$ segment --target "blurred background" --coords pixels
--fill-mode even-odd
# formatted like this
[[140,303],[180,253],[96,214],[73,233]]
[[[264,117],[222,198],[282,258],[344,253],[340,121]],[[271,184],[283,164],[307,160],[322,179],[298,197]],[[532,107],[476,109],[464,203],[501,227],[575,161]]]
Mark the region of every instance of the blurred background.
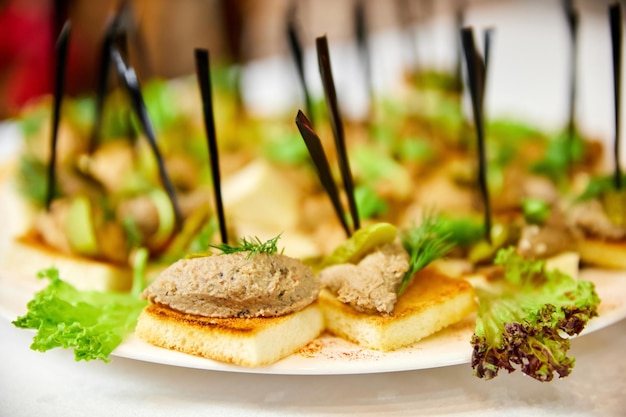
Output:
[[[0,81],[1,92],[0,113],[4,118],[15,113],[30,97],[51,92],[52,65],[54,41],[64,20],[69,18],[73,25],[67,82],[68,94],[94,91],[100,47],[108,23],[123,5],[128,6],[129,52],[130,59],[141,78],[157,77],[174,78],[193,72],[193,48],[202,47],[210,50],[214,62],[229,63],[243,63],[287,53],[286,21],[292,7],[300,26],[302,42],[307,46],[313,46],[315,36],[326,33],[335,42],[345,41],[354,35],[353,1],[233,0],[133,0],[125,2],[117,0],[2,0],[0,4]],[[420,12],[419,7],[431,7],[435,2],[402,0],[385,2],[367,1],[369,30],[376,31],[411,22]],[[410,10],[411,15],[401,15],[396,8]]]
[[[176,0],[0,0],[0,118],[14,117],[28,100],[52,91],[54,42],[64,20],[70,19],[73,24],[66,85],[67,94],[94,93],[101,44],[107,25],[120,8],[126,7],[129,60],[143,81],[154,77],[171,78],[192,74],[194,70],[193,48],[201,47],[210,49],[213,65],[236,64],[241,68],[241,88],[247,107],[253,110],[294,109],[301,100],[295,69],[289,51],[286,32],[287,19],[293,15],[300,39],[307,49],[305,54],[306,74],[314,93],[319,94],[321,87],[314,48],[315,37],[327,34],[331,46],[334,71],[339,95],[349,117],[362,115],[366,96],[364,66],[355,42],[355,10],[360,4],[364,11],[372,72],[372,86],[378,91],[392,91],[405,72],[420,67],[454,71],[458,63],[458,29],[460,25],[473,25],[478,31],[494,27],[495,35],[486,105],[491,114],[520,112],[533,123],[562,125],[566,117],[571,49],[564,6],[568,1],[552,0],[387,0]],[[569,3],[579,12],[577,106],[582,128],[601,136],[611,131],[611,95],[612,81],[607,11],[608,0],[577,0]]]
[[[125,2],[130,9],[127,25],[131,33],[129,56],[141,78],[158,77],[173,78],[193,72],[193,47],[209,48],[214,61],[226,63],[244,63],[287,53],[286,21],[290,13],[295,13],[304,46],[312,46],[317,35],[326,34],[335,42],[347,42],[354,34],[354,0],[296,0],[181,0],[174,2],[163,0],[137,0],[124,2],[117,0],[2,0],[0,5],[0,88],[2,99],[0,103],[0,115],[6,117],[15,113],[30,97],[50,92],[52,76],[52,54],[54,41],[64,19],[71,19],[73,26],[67,83],[67,93],[74,94],[94,90],[100,46],[108,23]],[[419,18],[433,12],[435,1],[366,1],[368,30],[374,32],[418,22]]]

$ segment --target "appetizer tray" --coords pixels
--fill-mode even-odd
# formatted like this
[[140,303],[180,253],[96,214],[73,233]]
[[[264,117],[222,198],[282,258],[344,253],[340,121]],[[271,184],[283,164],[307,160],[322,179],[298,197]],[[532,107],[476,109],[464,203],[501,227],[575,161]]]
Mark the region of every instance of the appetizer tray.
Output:
[[[125,358],[167,365],[208,370],[245,373],[292,375],[334,375],[374,373],[415,370],[463,364],[469,364],[472,351],[470,341],[474,325],[474,317],[468,317],[462,321],[404,349],[386,353],[361,348],[339,338],[324,334],[293,355],[267,367],[255,368],[239,367],[152,346],[144,342],[132,334],[113,352],[113,357]],[[581,272],[581,278],[593,281],[602,301],[599,308],[599,315],[590,322],[581,336],[606,327],[626,318],[626,271],[610,271],[590,269]],[[0,316],[11,321],[26,312],[26,305],[34,293],[48,283],[0,271]]]

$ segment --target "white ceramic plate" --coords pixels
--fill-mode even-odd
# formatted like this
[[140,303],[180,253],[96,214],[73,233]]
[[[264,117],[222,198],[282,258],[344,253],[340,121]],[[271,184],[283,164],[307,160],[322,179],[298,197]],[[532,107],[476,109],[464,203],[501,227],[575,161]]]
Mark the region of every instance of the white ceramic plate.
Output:
[[[192,368],[233,372],[249,373],[295,375],[334,375],[416,370],[469,363],[471,356],[470,338],[472,334],[474,324],[472,316],[409,347],[392,352],[385,353],[361,348],[344,340],[325,334],[300,351],[270,366],[254,369],[230,365],[152,346],[132,335],[113,352],[113,356],[169,365]],[[610,325],[626,317],[626,272],[587,270],[581,274],[582,278],[593,281],[602,300],[599,310],[600,315],[589,323],[583,334],[587,334]],[[46,284],[5,273],[0,273],[0,315],[9,320],[13,320],[26,312],[26,304],[31,298],[33,293]]]

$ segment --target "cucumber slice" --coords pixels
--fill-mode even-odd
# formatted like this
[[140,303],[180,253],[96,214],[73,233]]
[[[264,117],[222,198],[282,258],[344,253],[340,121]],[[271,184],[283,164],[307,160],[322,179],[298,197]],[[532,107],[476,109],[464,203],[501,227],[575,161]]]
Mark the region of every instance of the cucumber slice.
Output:
[[174,209],[166,192],[161,189],[153,189],[149,195],[154,203],[157,210],[159,219],[158,228],[153,238],[156,243],[160,244],[169,238],[173,233],[175,225],[175,216]]
[[168,246],[163,256],[164,258],[175,257],[180,257],[185,255],[192,241],[203,227],[210,221],[211,208],[207,205],[202,205],[192,212],[185,222],[181,231],[176,235]]
[[626,226],[626,190],[614,190],[605,192],[602,196],[601,201],[606,215],[613,224],[620,227]]
[[79,254],[90,256],[97,255],[99,250],[98,244],[96,236],[93,218],[93,209],[90,200],[85,196],[76,196],[71,202],[65,224],[65,229],[68,240],[73,251]]
[[475,244],[470,250],[468,256],[468,260],[473,263],[485,262],[493,258],[498,250],[504,247],[514,241],[513,236],[515,234],[512,225],[507,225],[500,223],[495,223],[491,229],[491,236],[492,242],[490,245],[486,240],[482,240]]
[[326,256],[322,262],[322,267],[344,263],[357,263],[360,259],[374,248],[394,241],[397,235],[397,228],[391,224],[382,222],[376,223],[358,230],[349,238],[336,247],[333,252]]

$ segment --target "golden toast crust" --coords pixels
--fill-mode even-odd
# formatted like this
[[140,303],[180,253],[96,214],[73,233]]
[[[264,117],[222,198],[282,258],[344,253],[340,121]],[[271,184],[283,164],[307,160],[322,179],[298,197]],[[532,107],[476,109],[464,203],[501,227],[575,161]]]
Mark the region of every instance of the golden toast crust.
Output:
[[250,367],[257,367],[270,364],[290,355],[317,337],[324,329],[323,316],[316,301],[298,312],[276,317],[242,318],[217,318],[197,316],[176,311],[166,306],[152,303],[143,310],[139,317],[135,333],[141,339],[156,346],[223,362]]
[[331,333],[368,348],[385,351],[395,350],[413,343],[461,320],[475,310],[476,305],[473,288],[470,283],[462,279],[450,278],[428,268],[418,272],[414,277],[413,282],[400,297],[392,315],[369,314],[357,311],[350,306],[341,302],[327,290],[322,290],[319,299],[326,322],[326,329]]
[[581,262],[594,266],[615,269],[626,269],[626,244],[622,241],[611,241],[589,238],[585,238],[578,241],[577,249],[580,255]]
[[251,336],[272,326],[277,325],[289,319],[290,315],[274,317],[231,318],[222,318],[206,317],[184,313],[172,309],[167,306],[156,303],[150,303],[145,309],[145,313],[151,315],[155,318],[163,322],[185,326],[203,331],[217,332],[237,336]]

